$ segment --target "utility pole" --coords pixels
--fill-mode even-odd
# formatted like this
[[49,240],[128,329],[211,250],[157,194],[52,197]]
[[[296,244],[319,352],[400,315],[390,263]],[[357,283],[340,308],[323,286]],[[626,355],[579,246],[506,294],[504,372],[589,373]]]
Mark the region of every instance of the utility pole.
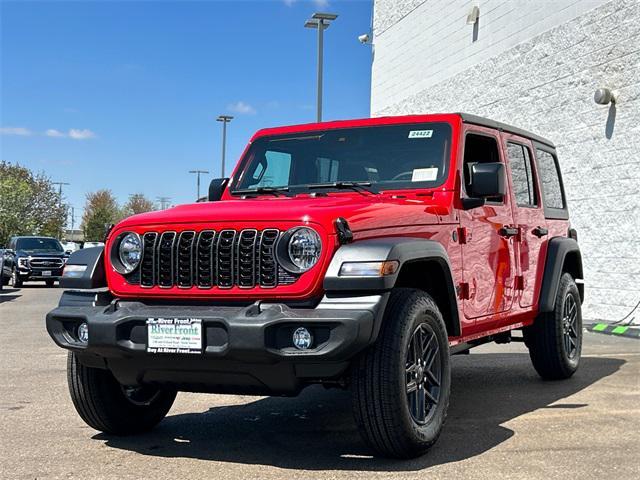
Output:
[[211,173],[209,171],[201,170],[192,170],[188,172],[197,175],[197,194],[196,201],[200,201],[200,175],[203,174],[207,174]]
[[64,182],[51,182],[52,185],[58,185],[59,187],[59,201],[61,205],[62,203],[62,187],[70,185],[70,183]]
[[331,21],[335,20],[338,16],[337,14],[325,13],[316,12],[304,25],[307,28],[314,28],[318,30],[317,71],[317,122],[322,122],[322,108],[323,86],[323,36],[324,30],[328,28]]
[[160,202],[161,210],[167,209],[169,206],[169,202],[171,198],[172,197],[163,196],[159,196],[161,197],[157,197],[157,201]]
[[216,120],[223,123],[222,146],[221,174],[221,177],[224,178],[225,176],[225,166],[226,144],[226,132],[227,124],[235,117],[228,115],[219,115]]
[[[70,185],[70,183],[66,182],[51,182],[53,186],[54,185],[58,185],[59,189],[58,194],[59,192],[59,197],[58,199],[60,208],[61,206],[62,208],[62,187]],[[64,231],[64,227],[59,231],[58,238],[60,240],[62,240],[63,233]]]

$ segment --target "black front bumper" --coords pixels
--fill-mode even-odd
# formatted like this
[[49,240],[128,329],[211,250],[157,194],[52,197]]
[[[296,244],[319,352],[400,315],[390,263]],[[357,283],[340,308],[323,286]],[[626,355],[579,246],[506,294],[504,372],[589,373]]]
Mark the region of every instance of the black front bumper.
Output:
[[[18,278],[23,281],[32,281],[39,280],[43,281],[50,280],[58,280],[62,277],[63,271],[63,267],[57,268],[44,269],[29,268],[19,267],[17,270]],[[45,276],[43,272],[49,272],[49,275]]]
[[[340,378],[355,355],[375,340],[388,294],[326,297],[314,308],[291,308],[284,304],[256,304],[245,306],[162,305],[109,300],[108,296],[86,292],[65,292],[58,307],[47,315],[47,331],[58,345],[77,353],[81,361],[90,366],[109,369],[121,383],[129,385],[146,384],[168,384],[180,390],[266,394],[294,394],[306,384]],[[203,342],[202,353],[194,354],[147,353],[147,318],[201,318]],[[292,343],[292,332],[299,327],[304,327],[312,332],[314,343],[309,350],[297,350]],[[87,322],[89,333],[88,344],[84,345],[77,338],[77,326]]]

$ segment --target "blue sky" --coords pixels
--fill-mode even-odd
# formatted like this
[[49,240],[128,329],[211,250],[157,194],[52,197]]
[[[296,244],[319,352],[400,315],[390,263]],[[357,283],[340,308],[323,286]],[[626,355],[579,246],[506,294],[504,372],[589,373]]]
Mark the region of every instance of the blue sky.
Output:
[[[372,1],[307,1],[297,0],[168,2],[130,1],[1,1],[1,25],[0,158],[48,174],[53,180],[69,182],[63,194],[80,215],[86,192],[109,187],[122,203],[132,193],[141,192],[152,198],[170,196],[174,204],[190,202],[195,198],[195,177],[187,171],[197,168],[220,172],[221,124],[214,120],[222,112],[236,117],[229,127],[227,165],[235,164],[251,134],[261,127],[310,122],[315,119],[316,31],[303,28],[304,21],[316,10],[340,14],[325,35],[324,119],[356,118],[369,116],[371,49],[358,43],[357,36],[370,30]],[[207,174],[204,184],[213,176]]]

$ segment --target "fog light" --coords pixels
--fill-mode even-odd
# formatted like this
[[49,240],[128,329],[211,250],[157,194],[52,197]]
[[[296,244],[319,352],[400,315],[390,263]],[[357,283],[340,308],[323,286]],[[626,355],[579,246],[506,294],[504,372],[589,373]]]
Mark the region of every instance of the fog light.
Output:
[[77,331],[77,336],[80,342],[84,344],[87,344],[89,335],[88,327],[87,323],[82,323],[78,326]]
[[311,347],[313,340],[311,333],[304,327],[300,327],[295,330],[293,334],[293,343],[296,348],[300,350],[305,350]]

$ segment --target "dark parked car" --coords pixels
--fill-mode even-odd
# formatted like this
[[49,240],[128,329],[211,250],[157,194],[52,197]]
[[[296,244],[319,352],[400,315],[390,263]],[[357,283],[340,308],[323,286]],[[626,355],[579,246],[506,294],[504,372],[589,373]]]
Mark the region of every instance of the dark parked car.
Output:
[[4,255],[4,260],[10,276],[8,283],[15,287],[20,288],[25,281],[45,281],[50,288],[61,276],[67,257],[62,246],[58,240],[50,237],[21,236],[11,238],[8,247],[8,254]]
[[0,291],[2,291],[6,281],[8,281],[9,276],[7,272],[5,272],[5,264],[4,259],[5,253],[5,249],[0,249]]

